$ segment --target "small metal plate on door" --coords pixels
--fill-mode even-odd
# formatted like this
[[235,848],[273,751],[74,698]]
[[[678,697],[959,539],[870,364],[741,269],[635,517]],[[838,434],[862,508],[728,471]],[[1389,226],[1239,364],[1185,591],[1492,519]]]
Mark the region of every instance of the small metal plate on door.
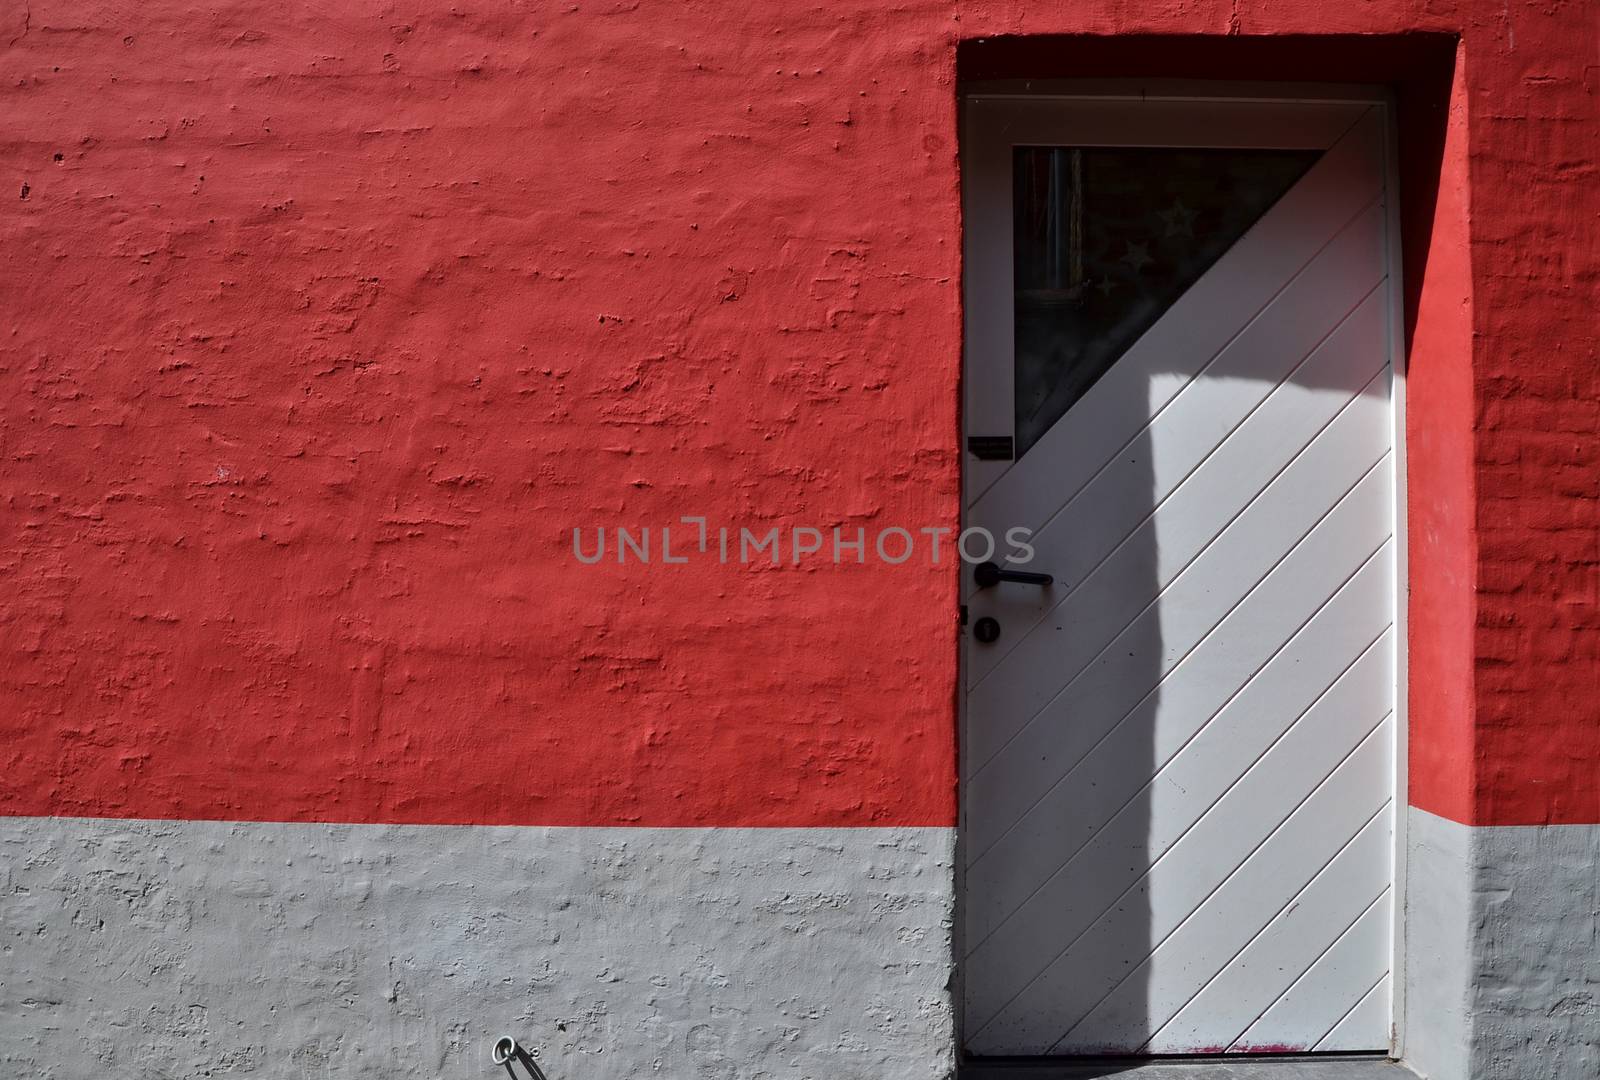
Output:
[[1014,441],[1012,436],[982,436],[975,435],[967,437],[968,451],[980,460],[1014,460]]

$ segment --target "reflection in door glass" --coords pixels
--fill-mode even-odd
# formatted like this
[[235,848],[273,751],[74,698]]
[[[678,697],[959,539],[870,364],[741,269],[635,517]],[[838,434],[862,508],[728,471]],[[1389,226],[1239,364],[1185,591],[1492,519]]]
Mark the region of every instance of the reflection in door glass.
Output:
[[1310,168],[1321,151],[1017,147],[1013,160],[1015,284],[1015,431],[1017,456],[1024,454],[1162,314]]

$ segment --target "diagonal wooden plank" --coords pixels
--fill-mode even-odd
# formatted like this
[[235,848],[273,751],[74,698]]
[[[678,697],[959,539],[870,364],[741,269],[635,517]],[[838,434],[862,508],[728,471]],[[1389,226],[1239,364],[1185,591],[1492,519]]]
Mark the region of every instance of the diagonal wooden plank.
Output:
[[[1382,850],[1372,838],[1389,800],[1385,799],[1375,810],[1362,796],[1378,791],[1380,786],[1359,781],[1376,779],[1369,764],[1375,755],[1381,759],[1386,747],[1373,743],[1392,736],[1392,718],[1387,718],[1349,759],[1359,763],[1344,786],[1345,802],[1314,817],[1293,812],[1270,831],[1242,863],[1229,872],[1175,928],[1153,943],[1148,956],[1079,1019],[1057,1045],[1088,1038],[1138,1046],[1181,1005],[1187,993],[1205,981],[1184,970],[1191,963],[1203,973],[1214,973],[1227,964],[1229,955],[1246,946],[1259,926],[1287,904],[1297,890],[1324,866],[1365,836],[1367,856]],[[1163,907],[1187,904],[1188,896],[1162,897],[1163,883],[1156,879],[1151,885],[1152,913],[1159,926],[1165,926]]]
[[[1042,918],[1044,931],[1020,921],[1014,930],[1008,925],[969,962],[970,1006],[996,1005],[1016,990],[1010,971],[1031,961],[1033,971],[1041,970],[1046,956],[1039,950],[1082,935],[1112,906],[1150,873],[1149,865],[1164,859],[1227,794],[1258,803],[1292,798],[1296,776],[1303,787],[1313,786],[1318,778],[1316,753],[1336,759],[1349,751],[1367,729],[1358,718],[1375,712],[1388,700],[1383,677],[1392,674],[1392,635],[1386,634],[1305,713],[1294,718],[1287,731],[1230,776],[1208,785],[1204,770],[1228,749],[1220,737],[1178,768],[1149,794],[1120,812],[1073,864],[1051,882],[1024,918]],[[1228,844],[1248,835],[1256,822],[1246,820]],[[1198,833],[1202,840],[1214,825]]]
[[[1346,1012],[1389,969],[1392,953],[1392,888],[1260,1015],[1236,1040],[1240,1047],[1280,1041],[1322,1049],[1320,1043]],[[1361,1042],[1333,1048],[1353,1049],[1387,1046],[1387,1003],[1378,1032],[1382,1037],[1375,1043],[1371,1029],[1361,1032]],[[1346,1028],[1346,1037],[1357,1034],[1359,1021]]]
[[[1315,814],[1293,813],[1273,828],[1245,860],[1220,880],[1182,922],[1152,943],[1152,958],[1169,939],[1200,918],[1216,933],[1199,932],[1189,940],[1219,955],[1247,941],[1251,930],[1292,895],[1294,885],[1310,879],[1331,854],[1341,850],[1381,813],[1387,799],[1374,811],[1365,797],[1384,788],[1394,730],[1390,714],[1332,776],[1342,794],[1338,806],[1329,806],[1325,798]],[[1146,982],[1140,993],[1155,999],[1153,1016],[1114,1007],[1110,1016],[1100,1010],[1118,998],[1116,991],[1098,1000],[1051,1049],[1051,1053],[1089,1037],[1098,1044],[1110,1039],[1120,1045],[1126,1039],[1138,1046],[1175,1005],[1180,992],[1165,984],[1168,973],[1136,969],[1118,982],[1117,991],[1137,981]],[[1170,914],[1190,902],[1189,882],[1151,882],[1152,922],[1165,931]],[[1237,908],[1241,917],[1231,922],[1215,915],[1229,906]],[[1216,958],[1201,956],[1199,963],[1209,968]],[[1130,1031],[1124,1025],[1130,1021],[1136,1025]],[[1162,895],[1169,888],[1175,896]]]
[[[1344,387],[1284,385],[1141,526],[1136,536],[1109,559],[968,698],[970,725],[963,776],[974,785],[1015,735],[1138,618],[1160,619],[1146,609],[1171,602],[1173,594],[1199,588],[1220,599],[1222,582],[1255,564],[1268,567],[1298,536],[1290,525],[1314,514],[1351,487],[1387,447],[1389,414],[1383,365],[1362,364],[1332,338],[1323,351],[1329,368],[1345,369]],[[1382,305],[1363,306],[1351,328],[1354,342],[1383,318]],[[1223,565],[1222,576],[1198,579],[1197,566]],[[982,851],[990,839],[977,832],[970,834],[975,850]]]
[[[968,776],[968,848],[979,858],[1045,793],[1216,632],[1227,625],[1234,653],[1219,663],[1215,646],[1203,654],[1207,688],[1235,692],[1299,626],[1290,618],[1297,612],[1306,617],[1327,600],[1354,568],[1347,550],[1336,550],[1321,565],[1308,565],[1315,556],[1299,552],[1304,545],[1321,552],[1334,532],[1356,539],[1368,554],[1391,532],[1387,452],[1362,475],[1362,457],[1343,458],[1322,478],[1348,491],[1333,510],[1325,511],[1327,495],[1316,486],[1301,484],[1287,471],[1150,605],[1002,747],[984,768]],[[969,715],[976,724],[1027,696],[1028,690],[996,686],[992,694],[969,698]],[[1190,708],[1207,717],[1211,712],[1170,692],[1163,697],[1170,707]],[[1286,561],[1296,570],[1278,570]]]
[[[1064,489],[1055,475],[1039,476],[1027,517],[1009,517],[979,508],[968,519],[999,536],[1015,525],[1032,527],[1035,562],[1057,577],[1052,590],[990,590],[970,600],[1005,624],[1008,634],[992,647],[972,653],[966,683],[974,689],[1004,665],[1031,662],[1013,653],[1031,631],[1148,518],[1286,383],[1307,393],[1319,388],[1354,391],[1386,362],[1384,275],[1384,222],[1380,207],[1374,207],[1362,214],[1198,376],[1156,374],[1127,401],[1100,405],[1123,416],[1126,438],[1108,464],[1075,493]],[[1151,417],[1151,402],[1169,398],[1168,380],[1183,383],[1157,415]]]
[[[1273,817],[1262,830],[1250,827],[1262,820],[1246,800],[1222,800],[1127,893],[1070,946],[1053,954],[1036,977],[1027,981],[997,1013],[977,1028],[968,1045],[978,1054],[1006,1046],[1012,1054],[1092,1053],[1129,1044],[1085,1031],[1065,1036],[1109,993],[1123,981],[1125,974],[1247,863],[1254,863],[1253,873],[1295,873],[1298,861],[1351,835],[1369,815],[1363,795],[1384,783],[1391,760],[1392,725],[1387,720],[1373,728],[1319,783],[1314,778],[1327,767],[1304,754],[1281,754],[1251,770],[1245,779],[1286,793],[1310,791],[1283,819]],[[1322,725],[1295,725],[1314,735]],[[1038,942],[1035,953],[1046,953],[1049,946]]]
[[[1342,757],[1368,728],[1350,718],[1381,713],[1387,679],[1392,678],[1393,635],[1388,630],[1352,664],[1343,665],[1335,681],[1307,709],[1282,719],[1280,733],[1273,735],[1274,724],[1255,720],[1260,702],[1245,697],[1217,729],[1217,739],[1192,742],[1164,780],[1123,805],[1089,843],[1012,908],[989,937],[978,941],[969,929],[967,980],[970,1006],[995,1011],[1024,982],[1042,969],[1049,955],[1069,944],[1149,872],[1149,865],[1165,857],[1230,790],[1239,789],[1241,797],[1259,802],[1287,797],[1296,776],[1320,779],[1313,754]],[[1364,610],[1362,603],[1387,583],[1388,575],[1374,560],[1335,601],[1331,617],[1302,639],[1307,648],[1327,646],[1337,650],[1350,615]],[[1216,765],[1227,749],[1227,739],[1241,728],[1263,728],[1268,746],[1238,763]],[[1305,650],[1286,655],[1274,681],[1293,678]],[[1223,770],[1219,779],[1204,776],[1210,766]],[[1272,775],[1285,762],[1287,773]]]
[[1387,1049],[1391,1044],[1390,1025],[1392,1009],[1392,973],[1386,973],[1338,1023],[1331,1031],[1315,1044],[1313,1050],[1320,1053],[1355,1049],[1374,1045],[1372,1032],[1383,1032],[1377,1045]]
[[[1373,467],[1362,456],[1370,451],[1370,431],[1386,423],[1385,409],[1376,407],[1347,409],[1250,510],[1251,516],[1269,519],[1290,533],[1291,541],[1273,545],[1276,530],[1253,533],[1247,522],[1207,553],[1211,559],[1240,560],[1254,556],[1269,566],[1293,540],[1296,523],[1315,513],[1316,503],[1306,497],[1316,489],[1301,482],[1308,476],[1332,480],[1347,488]],[[976,862],[1050,788],[1080,765],[1090,746],[1083,741],[1097,733],[1091,718],[1075,718],[1077,739],[1063,739],[1061,732],[1046,729],[1030,732],[1015,746],[1006,748],[992,760],[994,766],[967,776],[969,805],[981,811],[983,821],[973,822],[968,832],[968,862]],[[1230,593],[1227,575],[1209,576],[1204,560],[1177,583],[1171,585],[1155,603],[1184,603],[1183,592],[1194,591],[1215,601],[1218,622],[1252,583],[1246,580]],[[1167,701],[1182,702],[1191,713],[1199,708],[1182,687],[1167,687]],[[1063,617],[1060,637],[1071,640],[1076,624],[1073,611]],[[1105,607],[1113,610],[1137,604],[1106,595]],[[1141,616],[1156,623],[1161,633],[1160,612],[1148,611]],[[1061,664],[1073,663],[1072,650],[1064,644]],[[1113,731],[1130,723],[1130,719],[1111,717]],[[1152,682],[1164,673],[1153,668],[1143,673]],[[1098,585],[1089,595],[1100,594]]]
[[[1171,1054],[1265,1049],[1246,1040],[1232,1045],[1273,1002],[1388,891],[1393,813],[1384,791],[1384,808],[1301,889],[1292,881],[1271,881],[1268,887],[1239,896],[1243,883],[1218,891],[1146,961],[1145,982],[1135,1007],[1137,1027],[1155,1030],[1143,1052]],[[1387,942],[1365,954],[1357,985],[1350,988],[1358,998],[1389,966]],[[1084,1023],[1111,1028],[1119,1005],[1128,1005],[1114,993]],[[1309,1052],[1322,1031],[1298,1041],[1274,1031],[1271,1050]],[[1276,904],[1279,909],[1264,920],[1261,916]],[[1262,928],[1251,937],[1251,928],[1262,923]],[[1230,1033],[1219,1042],[1217,1030]]]
[[[1113,676],[1105,685],[1085,679],[1085,698],[1065,701],[1052,726],[1017,742],[1020,752],[1046,758],[1065,747],[1062,759],[1069,766],[1087,754],[1102,740],[1097,735],[1120,726],[1104,717],[1120,715],[1140,729],[1155,715],[1190,712],[1200,719],[1210,716],[1244,685],[1319,611],[1329,605],[1374,552],[1389,546],[1383,483],[1368,478],[1328,516],[1174,669],[1177,679],[1161,695],[1147,695],[1127,708],[1116,711],[1118,683]],[[969,906],[968,939],[981,944],[1028,894],[1014,892],[1017,881],[970,876],[969,883],[979,901]],[[1054,874],[1067,853],[1044,849],[1035,858],[1048,874]],[[1375,567],[1385,583],[1391,580],[1392,562],[1387,555]],[[1047,770],[1041,775],[1066,775],[1066,768]],[[1352,633],[1351,640],[1364,644],[1372,638]],[[1112,659],[1123,660],[1127,654],[1119,648]],[[1373,605],[1374,612],[1387,612],[1387,605]],[[1148,777],[1154,763],[1138,771]],[[1004,788],[989,793],[997,798]]]
[[[1393,635],[1378,604],[1390,582],[1386,568],[1370,562],[1239,695],[1187,742],[1181,742],[1195,721],[1181,714],[1158,721],[1153,736],[1134,727],[1120,744],[1107,743],[1094,757],[1080,782],[1059,785],[1033,816],[966,875],[975,895],[997,906],[982,923],[968,914],[970,948],[974,953],[988,941],[975,936],[981,926],[1003,927],[1054,876],[1078,883],[1062,908],[1043,907],[1058,922],[1082,925],[1128,887],[1248,771],[1309,711],[1325,724],[1327,709],[1352,709],[1352,691],[1358,687],[1367,695],[1366,709],[1385,699],[1393,678]],[[1140,761],[1153,753],[1170,757],[1148,783],[1139,785]],[[1142,849],[1145,861],[1127,866],[1115,853]],[[1059,865],[1043,864],[1040,854],[1049,851],[1069,851]],[[1352,663],[1348,653],[1363,641],[1370,642]]]

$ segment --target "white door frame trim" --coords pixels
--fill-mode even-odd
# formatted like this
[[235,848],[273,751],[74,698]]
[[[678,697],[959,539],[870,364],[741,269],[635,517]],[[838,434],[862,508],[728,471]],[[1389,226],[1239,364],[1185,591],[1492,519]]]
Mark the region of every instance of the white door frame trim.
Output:
[[[1237,118],[1255,115],[1280,120],[1287,109],[1311,118],[1336,116],[1336,105],[1379,107],[1383,118],[1388,261],[1387,301],[1390,350],[1395,559],[1395,596],[1393,838],[1391,865],[1393,903],[1390,1058],[1403,1058],[1406,1026],[1405,927],[1408,814],[1408,579],[1405,320],[1396,114],[1393,95],[1387,88],[1352,84],[1301,84],[1156,80],[1007,80],[970,83],[962,87],[959,114],[963,199],[962,528],[972,500],[1010,466],[986,469],[967,452],[965,439],[973,423],[991,425],[999,417],[998,406],[1011,409],[1010,365],[973,400],[978,387],[966,377],[973,345],[973,316],[993,303],[998,284],[1009,294],[1010,281],[976,281],[971,223],[983,217],[973,205],[974,152],[985,143],[981,113],[983,103],[1021,107],[1030,136],[1053,142],[1044,129],[1066,122],[1074,125],[1074,142],[1140,146],[1139,104],[1160,101],[1194,107],[1196,120],[1220,106]],[[1220,137],[1215,123],[1196,123],[1192,141],[1143,142],[1147,145],[1243,146],[1284,144],[1280,135],[1263,143],[1247,123]],[[954,930],[957,987],[962,978],[964,920],[958,908],[965,903],[965,859],[960,853],[966,832],[965,792],[960,798],[955,881],[958,910]],[[959,649],[958,735],[961,754],[966,755],[965,646]],[[955,995],[957,1050],[961,1051],[963,994]],[[1311,124],[1305,145],[1321,145],[1323,124]],[[1093,128],[1097,138],[1085,140],[1084,125]]]

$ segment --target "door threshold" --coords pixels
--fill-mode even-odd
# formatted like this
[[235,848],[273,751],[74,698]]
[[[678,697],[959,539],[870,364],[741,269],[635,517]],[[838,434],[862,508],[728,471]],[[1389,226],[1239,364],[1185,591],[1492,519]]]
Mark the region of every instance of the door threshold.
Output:
[[958,1080],[1093,1080],[1104,1077],[1122,1080],[1410,1080],[1416,1074],[1384,1054],[1323,1053],[1318,1054],[1250,1055],[1080,1059],[996,1058],[974,1059],[960,1063],[957,1072]]

